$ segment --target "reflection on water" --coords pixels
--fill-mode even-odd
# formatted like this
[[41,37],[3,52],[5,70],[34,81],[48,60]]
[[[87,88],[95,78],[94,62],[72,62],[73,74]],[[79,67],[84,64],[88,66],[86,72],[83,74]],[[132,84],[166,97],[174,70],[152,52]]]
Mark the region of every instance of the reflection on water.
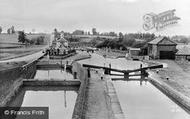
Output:
[[37,91],[39,92],[33,91],[26,91],[22,106],[45,106],[49,107],[49,118],[52,119],[63,119],[63,118],[67,119],[71,119],[73,110],[74,110],[74,105],[76,100],[77,94],[73,91],[55,91]]
[[55,79],[66,80],[73,79],[73,75],[71,73],[61,70],[37,70],[36,72],[36,76],[35,74],[34,79],[40,79],[38,80],[43,79]]
[[166,96],[151,84],[148,82],[143,82],[143,85],[139,85],[141,84],[137,81],[131,81],[127,82],[123,81],[114,81],[114,86],[116,90],[122,109],[125,115],[128,119],[190,119],[190,115],[186,112],[180,107]]
[[[64,88],[61,88],[61,90],[59,90],[54,87],[53,88],[53,90],[58,90],[56,91],[50,91],[51,87],[50,90],[48,87],[48,91],[45,91],[46,88],[45,87],[43,91],[37,90],[39,91],[34,91],[30,89],[29,91],[27,87],[21,91],[9,105],[9,106],[13,106],[31,107],[29,106],[33,107],[37,106],[38,107],[49,107],[49,119],[71,119],[74,108],[75,102],[77,97],[77,93],[76,91],[72,91],[73,89],[75,90],[78,88],[67,88],[63,90],[62,89]],[[38,89],[40,89],[39,87]]]

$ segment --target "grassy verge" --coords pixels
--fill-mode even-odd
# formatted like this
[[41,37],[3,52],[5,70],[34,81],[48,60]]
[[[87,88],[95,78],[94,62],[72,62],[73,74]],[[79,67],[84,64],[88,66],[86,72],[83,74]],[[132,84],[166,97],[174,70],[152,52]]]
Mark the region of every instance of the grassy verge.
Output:
[[3,49],[0,50],[0,60],[3,60],[15,58],[28,55],[31,54],[32,54],[39,51],[43,49],[46,45],[42,45],[36,46],[35,45],[33,46],[18,48]]
[[111,51],[107,52],[107,51],[101,49],[101,50],[95,52],[98,54],[104,56],[106,55],[106,57],[111,58],[116,58],[125,57],[126,53],[122,52]]

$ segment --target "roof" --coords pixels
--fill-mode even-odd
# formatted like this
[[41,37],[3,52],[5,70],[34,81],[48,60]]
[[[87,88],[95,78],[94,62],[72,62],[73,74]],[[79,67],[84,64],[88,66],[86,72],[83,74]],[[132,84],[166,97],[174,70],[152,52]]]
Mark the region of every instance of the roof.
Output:
[[190,47],[185,46],[183,47],[177,50],[179,51],[175,54],[180,55],[190,55]]
[[150,44],[155,44],[155,45],[160,43],[162,40],[166,39],[171,42],[173,42],[171,43],[177,45],[175,42],[166,37],[160,37],[156,38],[153,40],[147,43]]
[[160,37],[156,38],[153,40],[147,43],[150,44],[157,44],[162,40],[163,40],[164,37]]

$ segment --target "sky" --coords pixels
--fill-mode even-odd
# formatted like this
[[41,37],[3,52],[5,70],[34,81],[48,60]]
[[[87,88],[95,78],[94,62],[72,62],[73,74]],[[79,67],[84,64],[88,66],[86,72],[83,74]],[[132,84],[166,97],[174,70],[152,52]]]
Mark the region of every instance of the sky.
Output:
[[190,0],[0,0],[0,26],[2,26],[4,32],[13,25],[16,30],[24,30],[27,32],[31,32],[33,28],[37,32],[52,32],[55,27],[60,31],[71,32],[77,29],[81,29],[86,31],[90,31],[94,26],[98,32],[106,32],[111,31],[127,33],[136,32],[147,32],[143,28],[143,17],[145,14],[152,13],[158,14],[165,11],[169,10],[176,9],[175,15],[181,18],[177,24],[172,26],[166,27],[158,31],[154,29],[148,31],[148,32],[157,34],[166,35],[190,35]]

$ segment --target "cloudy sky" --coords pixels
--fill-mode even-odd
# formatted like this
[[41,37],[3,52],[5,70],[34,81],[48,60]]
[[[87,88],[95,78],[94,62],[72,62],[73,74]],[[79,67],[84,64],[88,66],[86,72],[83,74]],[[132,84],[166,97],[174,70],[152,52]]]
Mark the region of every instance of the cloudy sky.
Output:
[[96,27],[98,31],[102,32],[107,31],[113,31],[117,32],[121,31],[125,33],[134,32],[145,32],[142,27],[143,23],[143,15],[147,14],[152,12],[156,14],[172,9],[176,9],[176,15],[182,19],[176,25],[163,29],[160,31],[153,30],[149,31],[158,34],[170,35],[181,34],[190,35],[190,0],[129,0],[0,0],[0,24],[4,29],[4,33],[8,27],[14,25],[16,30],[24,30],[28,32],[32,31],[33,28],[38,32],[51,32],[55,27],[59,30],[69,31],[70,32],[76,29],[91,30],[92,27]]

